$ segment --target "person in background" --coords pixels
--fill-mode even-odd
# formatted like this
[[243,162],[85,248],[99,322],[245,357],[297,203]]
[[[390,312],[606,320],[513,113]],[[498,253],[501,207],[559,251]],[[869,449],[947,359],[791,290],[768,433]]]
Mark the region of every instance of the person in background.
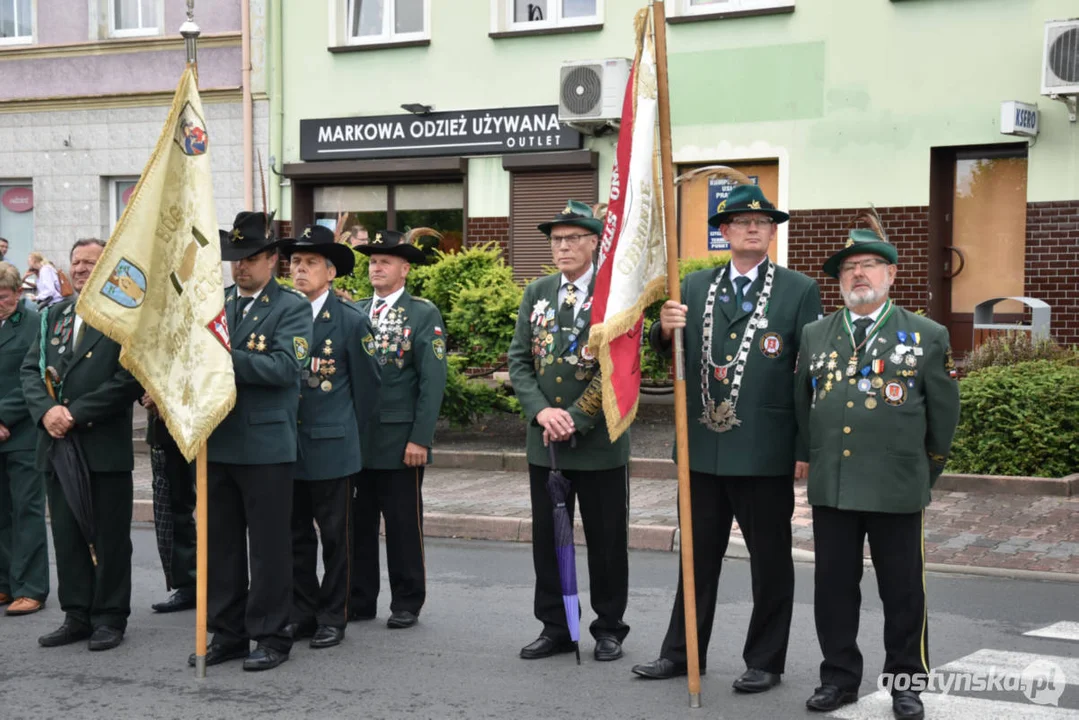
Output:
[[43,309],[60,301],[64,296],[59,275],[54,266],[40,252],[31,252],[28,257],[28,263],[30,270],[36,277],[36,291],[35,296],[39,309]]

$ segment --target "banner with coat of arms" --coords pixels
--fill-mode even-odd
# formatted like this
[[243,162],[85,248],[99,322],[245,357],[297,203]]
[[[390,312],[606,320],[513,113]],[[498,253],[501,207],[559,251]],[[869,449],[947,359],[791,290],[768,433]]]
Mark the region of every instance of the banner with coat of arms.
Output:
[[206,126],[194,69],[189,66],[180,80],[165,127],[124,212],[79,299],[76,311],[89,323],[122,346],[121,362],[140,382],[153,399],[173,438],[187,459],[193,460],[202,444],[235,404],[235,384],[225,312],[220,250],[210,167],[211,139]]
[[665,295],[666,277],[666,252],[661,188],[659,184],[657,150],[658,95],[652,14],[647,8],[638,12],[635,21],[637,52],[626,91],[603,235],[601,240],[593,303],[589,345],[600,361],[603,384],[603,408],[612,442],[630,427],[637,412],[641,381],[640,358],[644,309]]

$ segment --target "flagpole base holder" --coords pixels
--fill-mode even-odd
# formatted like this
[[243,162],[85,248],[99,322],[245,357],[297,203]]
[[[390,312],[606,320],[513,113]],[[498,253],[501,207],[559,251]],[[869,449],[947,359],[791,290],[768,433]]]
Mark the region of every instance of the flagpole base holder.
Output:
[[206,655],[196,655],[195,660],[195,677],[198,679],[204,679],[206,676]]
[[689,707],[693,709],[697,709],[701,708],[701,697],[700,693],[689,693]]

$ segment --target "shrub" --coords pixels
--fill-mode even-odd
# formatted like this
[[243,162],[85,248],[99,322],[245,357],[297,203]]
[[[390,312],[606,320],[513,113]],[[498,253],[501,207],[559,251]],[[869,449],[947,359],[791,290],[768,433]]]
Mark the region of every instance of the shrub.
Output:
[[480,380],[469,380],[463,372],[469,362],[464,356],[449,356],[448,361],[448,373],[441,413],[452,425],[459,427],[474,423],[480,416],[496,411],[520,413],[521,407],[517,398],[508,396],[502,386]]
[[1033,339],[1030,333],[1016,330],[992,336],[968,355],[965,368],[967,372],[974,372],[990,367],[1011,365],[1036,360],[1066,360],[1070,358],[1073,363],[1079,361],[1079,351],[1062,347],[1050,338]]
[[989,366],[972,373],[960,382],[962,404],[960,421],[948,467],[949,472],[1060,477],[1079,471],[1079,365],[1065,360],[1035,360],[1016,364]]

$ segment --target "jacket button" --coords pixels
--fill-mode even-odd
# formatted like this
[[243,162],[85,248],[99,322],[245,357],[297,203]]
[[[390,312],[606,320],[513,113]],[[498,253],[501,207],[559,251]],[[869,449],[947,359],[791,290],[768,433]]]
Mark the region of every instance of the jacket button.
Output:
[[557,384],[558,383],[560,383],[564,380],[563,379],[561,376],[557,376],[555,380]]
[[845,426],[843,429],[844,434],[850,434],[851,432],[851,427],[849,426]]
[[850,378],[848,382],[849,382],[850,385],[854,385],[856,384],[856,380],[854,378]]
[[301,420],[297,420],[297,425],[302,424],[302,421]]
[[730,383],[730,382],[729,378],[724,378],[723,380],[723,384],[725,385],[729,385]]
[[87,428],[92,428],[93,426],[93,422],[88,422],[87,424]]
[[733,360],[733,356],[729,354],[727,355],[726,356],[726,360],[729,362]]
[[847,449],[843,451],[843,456],[846,457],[850,457],[851,455],[851,451],[848,449]]
[[70,400],[65,398],[63,401],[64,406],[65,405],[69,405],[70,404]]
[[732,332],[729,337],[731,338],[729,339],[737,339],[737,334]]
[[557,404],[561,404],[562,402],[562,398],[558,396],[556,396],[555,401]]
[[854,404],[853,401],[848,401],[846,404],[847,408],[853,408]]
[[563,358],[560,357],[556,359],[556,363],[558,364],[562,364],[563,362]]

